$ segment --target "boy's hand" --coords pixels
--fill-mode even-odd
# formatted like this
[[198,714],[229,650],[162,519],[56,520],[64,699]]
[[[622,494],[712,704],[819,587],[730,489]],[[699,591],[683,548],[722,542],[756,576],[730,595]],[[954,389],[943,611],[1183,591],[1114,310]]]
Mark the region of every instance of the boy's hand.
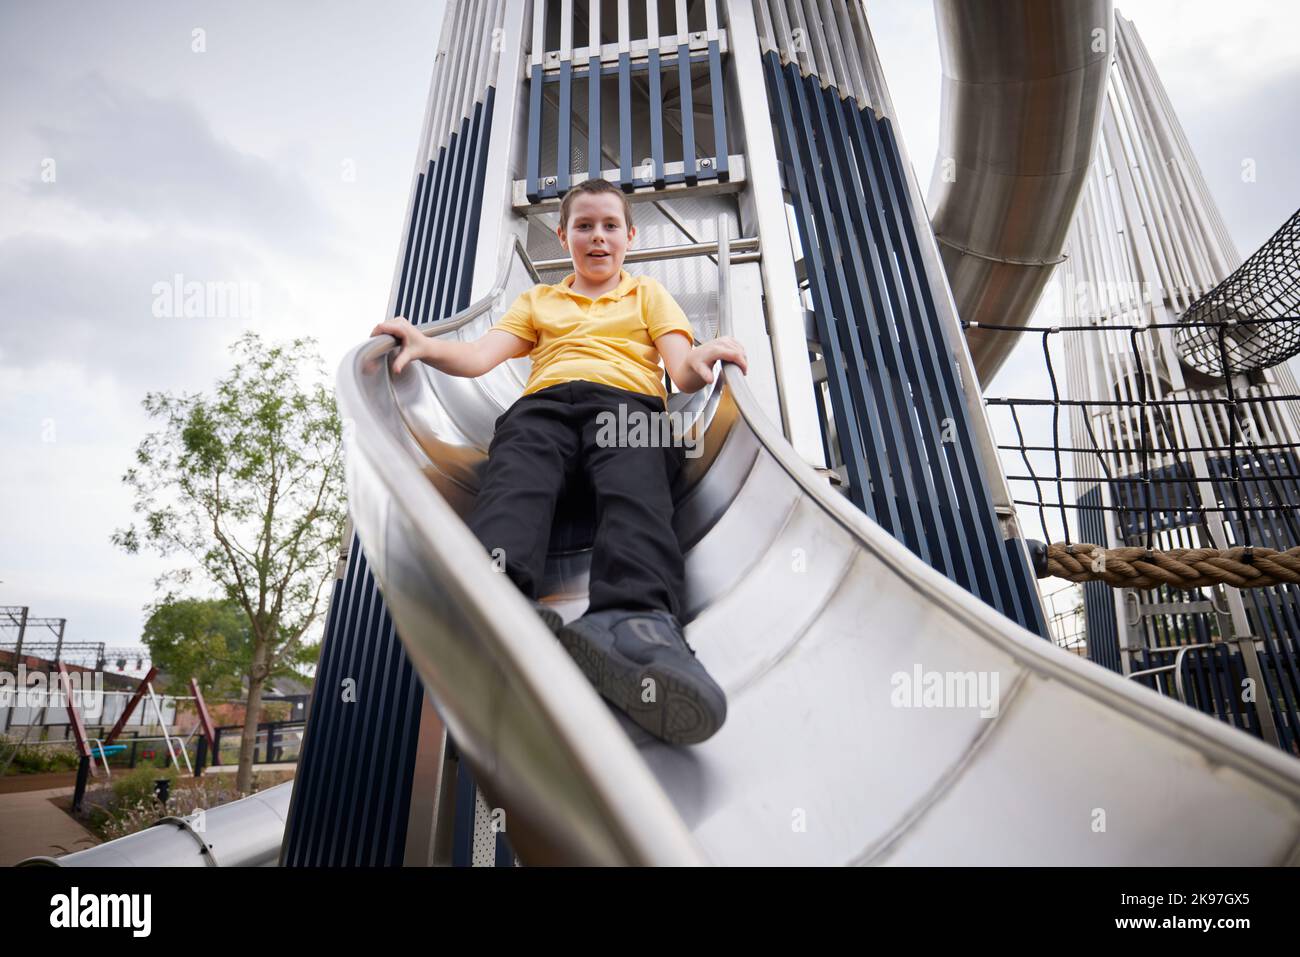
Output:
[[392,372],[398,375],[410,362],[420,360],[428,354],[430,340],[404,317],[400,316],[380,323],[372,330],[371,337],[386,334],[396,337],[401,346],[391,366]]
[[734,337],[722,337],[706,342],[691,350],[687,358],[688,368],[699,376],[706,383],[714,382],[713,364],[720,359],[737,364],[743,374],[747,374],[747,359],[743,345]]

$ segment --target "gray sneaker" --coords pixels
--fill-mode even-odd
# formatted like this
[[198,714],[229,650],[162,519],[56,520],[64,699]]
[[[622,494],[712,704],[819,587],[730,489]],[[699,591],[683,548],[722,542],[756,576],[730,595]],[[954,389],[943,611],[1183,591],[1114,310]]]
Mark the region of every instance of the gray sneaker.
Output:
[[646,731],[665,742],[676,745],[699,743],[711,737],[725,723],[726,695],[698,661],[676,618],[666,611],[608,610],[585,615],[559,630],[560,641],[599,693]]
[[562,616],[551,607],[539,601],[533,600],[531,603],[535,611],[549,630],[554,634],[558,635],[564,624]]

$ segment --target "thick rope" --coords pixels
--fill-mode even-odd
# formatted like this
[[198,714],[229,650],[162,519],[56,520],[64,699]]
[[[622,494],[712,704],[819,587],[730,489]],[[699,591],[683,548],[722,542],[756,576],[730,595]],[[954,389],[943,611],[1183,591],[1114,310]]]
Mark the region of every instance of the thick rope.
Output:
[[1224,584],[1239,588],[1257,588],[1289,583],[1300,584],[1300,546],[1284,551],[1258,547],[1249,550],[1243,547],[1222,550],[1209,548],[1151,551],[1138,547],[1103,549],[1091,544],[1081,543],[1072,545],[1052,544],[1047,546],[1046,569],[1038,564],[1038,577],[1054,576],[1077,582],[1100,581],[1117,588],[1150,589],[1165,586],[1181,590]]

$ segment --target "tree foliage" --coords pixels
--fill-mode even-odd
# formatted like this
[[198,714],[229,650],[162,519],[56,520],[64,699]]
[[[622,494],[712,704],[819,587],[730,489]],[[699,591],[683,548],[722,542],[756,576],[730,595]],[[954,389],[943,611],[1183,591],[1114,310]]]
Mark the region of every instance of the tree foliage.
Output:
[[[214,395],[147,393],[143,408],[163,426],[143,439],[123,480],[135,492],[133,523],[114,532],[112,541],[132,554],[143,548],[188,560],[158,577],[156,588],[191,584],[196,573],[218,592],[219,606],[180,605],[173,590],[151,607],[154,615],[167,608],[156,625],[174,637],[187,630],[199,644],[221,641],[225,657],[238,662],[249,685],[248,710],[239,786],[252,778],[242,765],[244,749],[250,754],[262,688],[268,678],[315,660],[302,641],[324,611],[345,515],[340,419],[332,393],[322,384],[304,385],[298,377],[309,366],[323,379],[320,359],[309,337],[267,346],[255,332],[246,332],[230,348],[237,358],[231,373],[217,383]],[[236,641],[222,610],[229,606],[243,614],[247,637],[246,650]]]

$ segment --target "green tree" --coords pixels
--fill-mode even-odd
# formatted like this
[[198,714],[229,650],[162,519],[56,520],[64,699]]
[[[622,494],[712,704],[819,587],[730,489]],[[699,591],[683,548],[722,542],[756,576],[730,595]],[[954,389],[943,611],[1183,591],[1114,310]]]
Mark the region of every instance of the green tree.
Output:
[[304,386],[298,376],[307,364],[324,378],[313,338],[266,346],[255,332],[245,332],[230,348],[237,358],[232,373],[218,382],[214,396],[148,392],[142,406],[164,426],[144,438],[136,450],[136,463],[122,478],[135,492],[135,523],[114,532],[112,541],[132,554],[147,546],[164,556],[184,555],[192,564],[165,572],[155,583],[160,590],[169,582],[188,585],[196,571],[242,612],[247,622],[248,650],[243,678],[247,683],[246,714],[236,786],[241,793],[251,790],[253,749],[263,689],[267,680],[287,666],[315,660],[301,642],[324,611],[345,515],[341,445],[341,423],[331,390],[320,384]]
[[234,697],[241,691],[242,679],[251,669],[252,645],[248,618],[240,604],[229,599],[178,598],[170,593],[152,606],[143,631],[143,642],[149,649],[151,661],[168,676],[171,683],[161,690],[175,694],[185,694],[192,676],[206,693],[216,697]]

